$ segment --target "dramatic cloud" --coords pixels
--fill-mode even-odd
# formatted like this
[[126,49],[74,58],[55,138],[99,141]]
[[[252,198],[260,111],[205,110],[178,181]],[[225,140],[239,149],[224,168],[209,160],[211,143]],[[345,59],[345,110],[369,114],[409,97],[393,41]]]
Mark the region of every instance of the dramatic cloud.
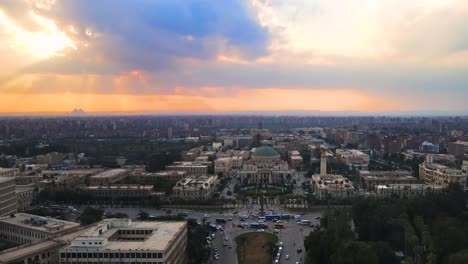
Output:
[[[430,109],[468,111],[464,98],[468,98],[468,2],[463,0],[383,0],[379,1],[303,0],[98,0],[5,0],[0,2],[0,53],[3,62],[0,66],[0,103],[23,96],[26,103],[41,111],[53,108],[46,104],[60,97],[69,98],[54,109],[60,111],[77,107],[93,111],[149,111],[202,109],[206,111],[239,110],[286,110],[315,109],[356,110],[374,111],[381,110],[407,110]],[[350,101],[331,99],[344,90]],[[113,104],[93,105],[103,98],[112,98]],[[307,97],[320,98],[323,103],[317,106]],[[282,97],[291,100],[286,103],[278,104]],[[261,97],[265,104],[253,104]],[[3,112],[14,105],[4,104]],[[21,112],[23,109],[12,109],[8,112]],[[71,104],[76,99],[83,105]],[[145,102],[138,106],[138,97]],[[86,102],[77,98],[82,95]]]

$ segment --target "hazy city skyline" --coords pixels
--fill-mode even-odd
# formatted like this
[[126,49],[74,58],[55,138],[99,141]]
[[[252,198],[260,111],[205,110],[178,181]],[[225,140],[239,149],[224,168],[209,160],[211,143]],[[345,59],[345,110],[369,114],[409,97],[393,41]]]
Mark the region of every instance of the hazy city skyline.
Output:
[[367,113],[456,113],[467,113],[468,84],[468,41],[465,27],[468,15],[468,2],[459,0],[375,1],[286,0],[204,1],[109,1],[7,0],[0,3],[0,53],[3,62],[0,66],[0,113],[67,113],[79,107],[90,113],[224,112],[293,111],[315,110],[322,111],[355,111]]

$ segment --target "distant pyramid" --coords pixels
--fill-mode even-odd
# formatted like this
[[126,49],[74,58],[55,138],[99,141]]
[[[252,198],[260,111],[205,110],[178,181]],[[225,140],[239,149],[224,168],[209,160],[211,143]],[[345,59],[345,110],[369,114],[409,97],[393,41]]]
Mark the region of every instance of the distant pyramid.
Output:
[[69,113],[71,114],[69,115],[76,116],[83,116],[88,114],[82,109],[75,109]]

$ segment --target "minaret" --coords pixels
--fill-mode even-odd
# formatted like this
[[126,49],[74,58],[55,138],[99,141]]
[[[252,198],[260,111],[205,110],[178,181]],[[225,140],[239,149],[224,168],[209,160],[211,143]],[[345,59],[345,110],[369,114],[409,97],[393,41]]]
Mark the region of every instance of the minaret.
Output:
[[320,175],[326,175],[327,173],[327,162],[326,155],[323,153],[322,152],[321,158]]

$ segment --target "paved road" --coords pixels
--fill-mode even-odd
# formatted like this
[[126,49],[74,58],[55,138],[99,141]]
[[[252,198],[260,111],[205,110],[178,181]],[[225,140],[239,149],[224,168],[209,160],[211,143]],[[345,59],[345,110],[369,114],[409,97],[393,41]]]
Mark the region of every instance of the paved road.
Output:
[[[249,228],[242,229],[236,226],[243,222],[239,220],[241,215],[250,215],[245,223],[257,222],[257,218],[251,215],[258,214],[259,206],[255,205],[249,207],[239,209],[237,215],[233,215],[233,210],[222,213],[216,212],[201,212],[179,209],[173,209],[171,213],[175,214],[185,212],[189,213],[188,217],[200,220],[207,214],[209,217],[206,221],[214,223],[216,218],[232,218],[233,220],[227,222],[224,226],[224,232],[218,231],[216,233],[215,238],[212,242],[212,248],[218,248],[220,259],[216,262],[211,254],[211,258],[215,263],[232,264],[237,264],[236,246],[234,240],[236,236],[242,233],[256,231]],[[290,263],[294,264],[296,261],[302,263],[300,260],[304,255],[304,237],[307,236],[312,229],[308,227],[297,224],[293,219],[284,223],[285,227],[280,231],[279,240],[284,244],[282,253],[280,263]],[[166,210],[159,210],[147,208],[104,208],[106,212],[118,213],[117,212],[128,214],[130,218],[135,219],[141,209],[151,215],[157,216],[166,214]],[[275,205],[265,205],[265,209],[267,213],[283,214],[288,213],[292,215],[297,214]],[[312,212],[302,215],[302,219],[311,220],[312,224],[319,224],[319,221],[314,218],[322,215],[322,212]],[[268,222],[269,228],[265,232],[273,232],[273,223]],[[302,249],[302,253],[297,252],[298,247]],[[285,259],[286,255],[290,256],[289,260]],[[227,247],[223,246],[226,241]],[[230,249],[228,245],[233,245]],[[225,241],[226,236],[229,238]]]

